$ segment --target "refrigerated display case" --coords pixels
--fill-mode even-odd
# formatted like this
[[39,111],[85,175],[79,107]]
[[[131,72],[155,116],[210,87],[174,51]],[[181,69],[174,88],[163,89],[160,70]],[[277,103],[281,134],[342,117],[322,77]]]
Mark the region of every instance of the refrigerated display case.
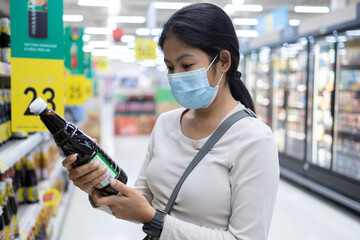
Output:
[[256,82],[257,70],[257,62],[258,56],[256,52],[255,51],[248,54],[245,56],[246,60],[245,70],[246,74],[244,80],[245,80],[245,84],[254,102],[256,102],[255,99]]
[[306,123],[306,106],[307,74],[308,52],[308,40],[305,38],[301,38],[297,42],[286,45],[286,56],[288,63],[288,71],[285,94],[286,108],[286,131],[285,150],[285,154],[297,160],[302,161],[305,155],[305,141],[306,131],[305,127]]
[[287,75],[287,61],[286,50],[284,47],[280,47],[273,50],[271,54],[271,75],[273,80],[272,107],[272,127],[275,139],[277,143],[278,149],[280,153],[284,153],[285,149],[285,132],[286,113],[285,98],[285,87]]
[[257,67],[256,83],[255,98],[255,106],[256,112],[260,120],[261,120],[265,123],[271,127],[272,125],[271,110],[270,106],[271,106],[271,85],[270,64],[270,54],[271,52],[269,47],[264,47],[259,50],[258,56]]
[[332,161],[333,143],[333,130],[334,108],[334,104],[333,100],[335,92],[334,86],[335,82],[335,54],[336,40],[335,36],[327,36],[315,40],[311,45],[310,50],[313,70],[312,72],[314,75],[310,84],[311,88],[308,100],[312,102],[311,106],[309,106],[309,115],[311,115],[311,121],[310,130],[308,136],[311,145],[308,149],[307,162],[317,165],[323,168],[330,169]]
[[336,141],[334,162],[333,167],[333,171],[354,179],[360,180],[360,29],[347,31],[339,36],[338,51],[338,70],[339,68],[336,98],[337,105],[336,110],[337,114],[336,121],[335,135]]

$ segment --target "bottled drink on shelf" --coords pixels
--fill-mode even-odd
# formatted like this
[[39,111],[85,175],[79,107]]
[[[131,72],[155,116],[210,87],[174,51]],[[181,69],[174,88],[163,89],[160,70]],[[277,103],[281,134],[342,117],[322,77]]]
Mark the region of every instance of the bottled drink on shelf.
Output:
[[22,204],[25,203],[24,192],[25,181],[23,172],[22,171],[22,163],[23,162],[19,161],[15,163],[15,179],[14,184],[16,191],[16,197],[18,204]]
[[5,233],[6,239],[14,239],[13,231],[12,227],[11,222],[12,217],[11,212],[8,205],[8,199],[6,189],[6,183],[2,181],[1,183],[0,181],[0,202],[2,209],[3,207],[4,215],[3,213],[4,218],[5,228]]
[[1,56],[1,61],[7,63],[11,62],[10,61],[10,20],[7,18],[1,18],[0,21],[0,30],[1,28],[0,37]]
[[29,0],[28,3],[28,31],[30,37],[35,38],[41,38],[43,39],[48,37],[48,0]]
[[0,238],[1,240],[5,240],[6,238],[5,234],[5,230],[4,215],[3,217],[4,212],[2,207],[0,205]]
[[39,202],[39,190],[37,178],[36,173],[34,167],[34,165],[32,161],[27,161],[26,164],[25,184],[26,192],[25,197],[26,195],[26,202],[29,203],[34,203]]
[[11,221],[14,234],[14,237],[17,238],[19,237],[19,227],[17,211],[17,207],[15,199],[14,191],[13,186],[13,182],[12,178],[5,178],[5,181],[7,190],[8,200],[9,198],[8,204],[9,208],[11,211],[12,216],[12,220]]
[[55,141],[58,146],[66,156],[76,153],[77,155],[77,159],[73,164],[74,168],[95,161],[107,167],[107,178],[98,184],[96,188],[105,196],[117,194],[118,192],[110,186],[109,182],[111,178],[115,178],[126,184],[127,180],[127,175],[94,140],[81,131],[75,124],[68,122],[54,111],[48,108],[46,103],[40,98],[37,98],[30,106],[30,111],[36,115],[40,115],[40,118],[51,133]]

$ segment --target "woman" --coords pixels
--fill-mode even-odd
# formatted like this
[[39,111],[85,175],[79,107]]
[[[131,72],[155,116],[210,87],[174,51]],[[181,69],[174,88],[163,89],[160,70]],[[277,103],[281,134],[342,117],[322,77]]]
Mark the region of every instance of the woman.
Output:
[[187,6],[175,13],[165,24],[159,42],[168,69],[171,91],[176,100],[184,107],[160,115],[151,135],[147,154],[134,189],[127,186],[116,180],[111,180],[111,185],[122,194],[103,198],[93,187],[105,177],[97,165],[86,165],[72,170],[71,163],[77,158],[73,155],[64,160],[64,166],[69,169],[69,178],[80,188],[89,194],[94,206],[108,206],[115,217],[127,220],[143,223],[147,226],[154,221],[161,225],[160,229],[161,239],[194,239],[198,240],[243,239],[261,240],[267,239],[274,206],[279,178],[278,155],[270,128],[256,118],[247,117],[234,124],[196,167],[183,184],[170,215],[164,215],[159,210],[164,209],[175,186],[183,172],[199,150],[219,124],[231,114],[245,108],[254,109],[250,95],[240,79],[240,73],[236,71],[239,63],[239,44],[231,20],[223,10],[211,4],[201,3]]

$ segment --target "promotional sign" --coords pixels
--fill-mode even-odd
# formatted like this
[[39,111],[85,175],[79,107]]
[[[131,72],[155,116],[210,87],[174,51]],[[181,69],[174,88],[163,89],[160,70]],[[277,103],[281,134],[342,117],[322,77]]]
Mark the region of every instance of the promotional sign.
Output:
[[12,124],[13,131],[45,131],[46,128],[38,116],[33,115],[30,111],[29,106],[32,101],[39,97],[43,98],[50,108],[54,109],[58,114],[63,115],[64,111],[64,96],[63,65],[63,61],[40,59],[30,59],[12,58],[12,75],[11,80],[12,90],[11,94]]
[[84,61],[83,42],[82,38],[83,34],[83,28],[67,27],[65,29],[65,67],[69,70],[71,74],[84,74]]
[[270,12],[257,18],[259,24],[255,26],[255,30],[261,35],[267,34],[273,32],[279,31],[288,27],[288,19],[289,11],[287,7],[284,7]]
[[26,58],[49,59],[56,59],[63,60],[64,56],[63,31],[63,23],[62,19],[63,13],[63,1],[61,0],[54,1],[42,0],[11,0],[10,3],[11,29],[11,54],[12,58]]
[[92,77],[92,60],[91,53],[87,52],[85,53],[84,54],[84,73],[86,78],[91,79]]
[[49,106],[62,116],[64,112],[64,57],[63,12],[63,1],[33,0],[10,0],[11,27],[12,31],[11,38],[11,69],[11,85],[12,131],[42,131],[47,130],[39,118],[30,112],[29,106],[32,101],[39,97],[43,98]]
[[65,84],[66,88],[65,91],[66,105],[80,105],[85,103],[86,91],[86,83],[84,75],[70,75],[66,77]]
[[139,38],[135,40],[136,46],[135,45],[136,56],[136,60],[140,61],[143,60],[152,59],[156,59],[156,50],[157,44],[153,39],[147,38]]

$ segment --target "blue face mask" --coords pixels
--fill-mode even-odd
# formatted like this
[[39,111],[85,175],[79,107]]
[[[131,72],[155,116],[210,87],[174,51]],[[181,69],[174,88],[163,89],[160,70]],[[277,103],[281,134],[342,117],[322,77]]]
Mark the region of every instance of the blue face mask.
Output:
[[171,92],[173,96],[180,105],[188,109],[195,109],[206,108],[211,105],[215,98],[217,94],[220,83],[224,73],[223,72],[218,83],[215,87],[211,87],[208,80],[207,76],[207,72],[218,56],[216,56],[207,69],[203,68],[196,70],[191,71],[172,74],[168,74],[168,78],[170,83]]

